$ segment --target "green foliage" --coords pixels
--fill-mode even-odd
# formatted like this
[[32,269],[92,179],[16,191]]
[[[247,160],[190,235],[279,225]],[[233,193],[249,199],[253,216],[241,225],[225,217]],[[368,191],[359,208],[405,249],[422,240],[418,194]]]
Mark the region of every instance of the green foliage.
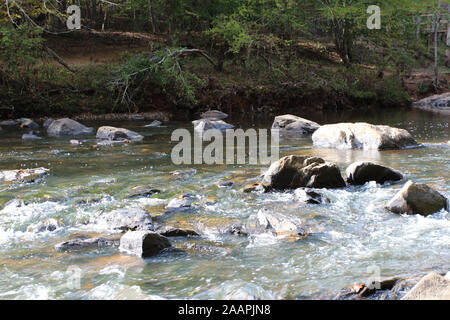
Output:
[[145,93],[149,88],[152,90],[158,88],[171,99],[174,104],[192,104],[196,103],[196,89],[205,83],[199,77],[183,68],[180,60],[183,54],[189,52],[189,49],[177,48],[163,48],[150,53],[130,54],[125,56],[122,63],[114,70],[109,83],[109,87],[113,92],[117,92],[116,104],[121,103],[138,108],[137,97],[145,98]]
[[35,63],[37,58],[41,57],[41,48],[44,41],[42,37],[42,30],[37,28],[32,28],[27,24],[23,24],[16,28],[9,26],[0,27],[0,59],[3,61],[5,70],[13,73],[20,72],[20,68],[29,69],[29,67]]

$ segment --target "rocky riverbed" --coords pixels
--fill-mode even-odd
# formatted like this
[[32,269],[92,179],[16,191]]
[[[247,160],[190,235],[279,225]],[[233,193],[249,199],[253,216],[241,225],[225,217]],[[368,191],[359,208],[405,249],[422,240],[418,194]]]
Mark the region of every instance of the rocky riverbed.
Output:
[[[210,112],[202,116],[208,119],[193,123],[135,120],[125,122],[49,121],[45,124],[25,118],[2,124],[0,153],[0,298],[39,298],[142,299],[169,298],[329,299],[400,299],[413,292],[410,297],[433,297],[427,289],[411,290],[427,273],[434,271],[443,276],[450,268],[450,229],[447,199],[450,193],[449,161],[450,157],[448,119],[419,112],[406,111],[402,114],[371,117],[357,116],[331,121],[324,119],[299,119],[292,116],[277,117],[273,126],[282,131],[280,163],[271,165],[173,165],[169,154],[175,143],[170,141],[171,132],[179,127],[198,132],[209,129],[250,128],[252,124],[226,119],[222,113]],[[347,124],[319,135],[314,132],[328,128],[323,124],[337,122]],[[273,117],[257,127],[271,128]],[[446,285],[445,281],[434,275],[430,281]],[[22,139],[23,134],[32,134],[42,139]],[[372,289],[370,285],[375,279],[381,288]],[[390,125],[397,131],[371,125]]]

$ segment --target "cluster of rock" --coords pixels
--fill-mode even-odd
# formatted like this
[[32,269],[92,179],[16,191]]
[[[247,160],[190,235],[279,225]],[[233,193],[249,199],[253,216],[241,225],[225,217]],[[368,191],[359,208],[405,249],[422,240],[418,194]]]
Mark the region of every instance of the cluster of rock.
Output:
[[447,272],[447,275],[432,272],[420,278],[408,278],[404,279],[396,278],[379,281],[374,281],[367,283],[356,284],[342,290],[334,296],[327,297],[336,300],[450,300],[450,277]]
[[[321,158],[305,156],[291,155],[282,158],[271,165],[264,175],[261,185],[263,186],[262,190],[266,191],[273,190],[281,190],[303,188],[327,188],[332,189],[345,187],[347,184],[352,185],[361,185],[371,181],[375,181],[381,184],[388,182],[394,182],[403,180],[404,178],[402,174],[396,170],[370,162],[356,162],[347,167],[346,172],[346,180],[342,176],[339,167],[335,164],[327,162]],[[391,200],[386,207],[390,211],[401,214],[414,214],[429,215],[444,209],[448,209],[449,204],[447,198],[435,190],[425,184],[416,183],[412,181],[408,181],[403,187]]]

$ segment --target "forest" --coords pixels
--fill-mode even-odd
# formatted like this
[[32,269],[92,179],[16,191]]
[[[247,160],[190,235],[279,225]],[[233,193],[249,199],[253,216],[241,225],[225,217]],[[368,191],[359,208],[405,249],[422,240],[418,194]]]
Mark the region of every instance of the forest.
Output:
[[[186,0],[75,0],[2,0],[0,4],[0,115],[4,118],[27,116],[73,115],[87,113],[132,113],[160,110],[182,115],[209,109],[222,109],[237,113],[255,110],[266,112],[302,107],[313,110],[334,110],[406,106],[415,98],[445,91],[448,86],[446,60],[447,8],[439,1],[389,0],[379,1],[329,0],[215,0],[208,1]],[[79,10],[79,17],[69,10],[74,4]],[[375,5],[379,12],[367,10]],[[370,27],[375,21],[379,26]],[[78,25],[73,24],[78,17]]]

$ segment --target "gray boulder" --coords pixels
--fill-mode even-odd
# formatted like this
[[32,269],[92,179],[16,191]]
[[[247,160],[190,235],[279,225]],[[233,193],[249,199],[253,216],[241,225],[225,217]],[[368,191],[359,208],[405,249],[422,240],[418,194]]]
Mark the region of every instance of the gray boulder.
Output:
[[199,119],[201,120],[196,120],[192,122],[194,126],[194,130],[199,133],[203,133],[207,131],[208,130],[216,130],[223,131],[228,129],[232,129],[235,127],[234,126],[225,122],[221,120],[203,119]]
[[432,272],[422,278],[401,300],[450,300],[450,280],[442,276],[435,272]]
[[282,190],[287,189],[295,189],[300,187],[319,188],[340,188],[346,185],[341,175],[339,168],[334,164],[326,162],[321,158],[315,157],[291,155],[282,158],[278,161],[272,164],[268,170],[264,175],[262,185],[267,188]]
[[55,120],[51,118],[47,119],[43,124],[43,127],[46,128],[48,128]]
[[121,237],[120,242],[119,250],[123,252],[141,257],[148,257],[153,256],[159,253],[163,250],[171,247],[169,240],[165,237],[155,232],[149,231],[129,231]]
[[382,150],[393,149],[400,149],[419,145],[406,130],[382,125],[374,125],[366,123],[339,123],[335,124],[324,125],[312,134],[313,143],[315,147],[325,148],[348,149]]
[[201,114],[201,118],[204,119],[211,119],[222,120],[227,118],[228,116],[227,114],[217,110],[210,110]]
[[18,126],[20,123],[16,120],[8,119],[10,120],[5,120],[1,122],[0,121],[0,125],[5,126]]
[[117,128],[109,126],[103,126],[98,129],[97,133],[96,138],[100,140],[121,141],[126,140],[135,141],[139,141],[145,138],[141,135],[137,133],[127,129],[121,128]]
[[194,197],[188,194],[189,195],[182,195],[177,198],[175,198],[171,200],[170,201],[166,207],[166,211],[169,212],[178,212],[185,211],[190,209],[194,199]]
[[414,214],[429,215],[437,212],[443,209],[448,209],[448,200],[441,194],[427,185],[416,183],[412,181],[408,181],[398,193],[391,199],[387,205],[387,209],[394,213],[403,214]]
[[98,224],[105,225],[108,229],[115,230],[125,231],[130,230],[154,230],[154,227],[152,219],[149,213],[145,210],[138,208],[127,208],[125,209],[119,209],[107,212],[101,214],[98,220]]
[[270,232],[276,236],[285,237],[303,238],[307,235],[306,231],[299,226],[291,220],[287,218],[280,215],[274,213],[270,213],[266,210],[263,209],[258,212],[257,216],[257,220],[256,227],[260,229],[264,232]]
[[354,185],[361,185],[367,182],[371,181],[375,181],[380,184],[390,181],[398,181],[403,179],[403,175],[399,172],[390,168],[373,163],[369,162],[365,162],[359,161],[351,164],[346,170],[347,179],[347,183]]
[[78,122],[68,118],[62,118],[64,119],[59,119],[52,122],[47,129],[48,136],[60,137],[65,136],[72,136],[85,135],[93,133],[94,129],[87,127],[83,125]]
[[320,125],[315,122],[302,118],[292,115],[286,115],[276,116],[272,125],[272,129],[279,129],[281,135],[290,136],[302,136],[309,135],[313,134],[316,130],[320,128]]
[[450,92],[446,92],[446,93],[438,95],[434,95],[423,99],[413,103],[412,106],[415,108],[417,108],[438,113],[448,115],[450,115]]

